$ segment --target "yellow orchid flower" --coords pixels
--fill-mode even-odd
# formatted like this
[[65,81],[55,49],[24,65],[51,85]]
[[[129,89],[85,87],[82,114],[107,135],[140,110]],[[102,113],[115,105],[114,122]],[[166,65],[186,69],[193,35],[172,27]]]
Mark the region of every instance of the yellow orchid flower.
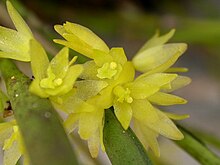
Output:
[[17,31],[12,29],[7,28],[0,26],[0,58],[8,58],[23,61],[30,61],[29,47],[29,41],[34,38],[31,31],[25,22],[9,1],[7,1],[6,4],[7,4],[7,8],[9,15],[13,22],[15,27],[16,27]]
[[57,25],[55,26],[55,30],[62,36],[63,36],[65,40],[57,39],[54,40],[54,42],[64,45],[80,53],[85,56],[90,58],[94,60],[90,61],[89,61],[84,64],[84,71],[82,75],[80,76],[84,79],[93,79],[97,80],[98,79],[107,80],[117,79],[123,67],[123,65],[127,62],[127,58],[122,48],[115,48],[109,49],[105,42],[101,39],[95,34],[92,31],[85,27],[74,23],[66,22],[63,26],[61,25]]
[[24,165],[29,165],[29,159],[26,152],[21,135],[19,131],[19,129],[15,121],[15,120],[8,122],[0,123],[0,145],[2,146],[3,150],[3,161],[4,165],[15,165],[20,158],[22,155],[24,159]]
[[61,97],[63,101],[61,105],[56,103],[55,107],[69,113],[69,117],[65,120],[64,125],[70,134],[74,129],[78,128],[78,132],[81,138],[85,140],[88,140],[88,144],[90,152],[93,157],[97,157],[99,150],[99,146],[101,145],[102,150],[105,151],[103,143],[104,110],[110,108],[113,104],[113,94],[112,90],[116,85],[132,81],[134,78],[134,70],[133,66],[131,62],[127,62],[124,66],[120,74],[116,80],[109,84],[105,81],[95,80],[86,80],[76,81],[74,86],[76,87],[72,90],[73,94],[68,94]]
[[162,36],[158,37],[159,35],[157,32],[138,52],[134,57],[132,61],[136,70],[143,72],[148,75],[154,73],[158,72],[162,72],[166,70],[172,66],[180,56],[184,53],[188,46],[184,43],[173,43],[165,44],[173,35],[175,31],[176,30],[171,30],[170,32]]
[[73,87],[73,85],[77,78],[81,73],[83,69],[81,65],[71,65],[76,61],[76,57],[74,57],[69,63],[69,59],[68,48],[64,48],[49,62],[48,58],[45,51],[41,45],[35,40],[30,40],[30,44],[31,66],[34,77],[34,79],[31,84],[29,90],[33,93],[43,98],[44,98],[63,95],[71,91]]
[[[157,139],[159,134],[163,135],[171,139],[179,140],[183,138],[182,134],[170,119],[180,120],[188,117],[188,115],[178,115],[162,112],[154,106],[161,105],[165,106],[177,104],[185,104],[186,100],[177,96],[169,94],[168,93],[184,86],[190,82],[190,78],[176,75],[172,72],[186,72],[187,68],[170,68],[185,50],[187,46],[183,43],[175,44],[165,44],[173,35],[175,30],[171,30],[168,34],[160,37],[158,33],[144,45],[133,59],[132,63],[128,61],[122,48],[113,48],[109,50],[105,43],[97,36],[93,32],[86,28],[77,24],[67,22],[64,26],[59,25],[55,26],[55,30],[67,40],[54,40],[55,42],[66,46],[92,59],[84,64],[84,72],[80,75],[81,81],[75,83],[76,87],[74,95],[65,98],[65,103],[59,107],[64,109],[70,114],[63,124],[67,127],[68,132],[72,132],[75,128],[78,128],[78,132],[82,139],[87,140],[92,157],[96,157],[98,154],[100,143],[104,152],[102,137],[103,119],[104,110],[113,106],[116,115],[125,130],[128,128],[133,117],[135,130],[143,144],[150,147],[158,157],[159,155],[159,149]],[[135,69],[144,73],[134,80]],[[87,104],[82,106],[82,102]]]
[[64,45],[90,58],[93,58],[94,54],[96,54],[96,52],[94,51],[98,50],[104,53],[108,53],[109,52],[109,48],[108,47],[104,42],[103,40],[102,40],[89,29],[76,23],[67,22],[62,25],[55,25],[54,27],[57,32],[67,40],[65,40],[55,39],[54,42]]
[[188,115],[176,115],[162,112],[153,106],[152,104],[165,106],[169,105],[180,104],[185,104],[186,100],[182,98],[169,94],[162,92],[161,93],[161,89],[168,85],[178,77],[178,74],[159,73],[155,73],[147,76],[139,76],[137,79],[130,83],[125,84],[116,86],[113,91],[114,95],[114,101],[113,105],[115,114],[125,130],[129,127],[132,117],[134,121],[134,128],[137,135],[145,146],[149,146],[154,152],[159,157],[159,149],[156,138],[157,138],[159,134],[163,135],[171,139],[178,140],[182,139],[184,137],[174,124],[169,118],[174,119],[184,119],[188,117]]

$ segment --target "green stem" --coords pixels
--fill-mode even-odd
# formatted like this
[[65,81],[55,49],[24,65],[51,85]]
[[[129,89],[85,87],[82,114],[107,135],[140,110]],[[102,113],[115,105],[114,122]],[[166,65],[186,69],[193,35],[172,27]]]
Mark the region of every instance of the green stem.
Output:
[[125,131],[122,127],[121,125],[116,118],[112,110],[108,109],[110,110],[106,110],[105,116],[104,137],[104,143],[106,150],[106,152],[112,164],[113,165],[152,165],[152,164],[146,153],[146,152],[142,145],[133,132],[129,127],[129,129]]
[[200,138],[195,137],[192,133],[185,129],[179,126],[179,128],[184,135],[184,139],[180,141],[175,141],[177,145],[178,145],[187,152],[199,162],[203,165],[220,165],[220,158],[218,157],[207,148],[199,139]]
[[14,111],[14,115],[20,130],[23,137],[24,143],[32,165],[78,165],[72,149],[65,132],[63,128],[60,120],[56,112],[50,103],[48,99],[42,99],[36,96],[31,94],[28,89],[31,80],[18,70],[14,63],[9,60],[4,59],[0,61],[0,69],[3,77],[6,83],[8,94]]
[[191,130],[196,136],[200,137],[200,139],[206,143],[211,145],[217,149],[220,149],[220,138],[211,134],[210,133],[195,129],[191,129]]

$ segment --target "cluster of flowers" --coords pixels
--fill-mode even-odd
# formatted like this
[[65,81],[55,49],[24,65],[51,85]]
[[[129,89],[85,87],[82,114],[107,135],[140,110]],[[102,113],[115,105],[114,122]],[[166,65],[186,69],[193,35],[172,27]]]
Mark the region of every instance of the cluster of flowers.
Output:
[[[185,104],[186,100],[169,93],[190,83],[189,77],[181,76],[173,72],[186,72],[187,68],[170,68],[185,51],[188,45],[182,43],[165,43],[174,35],[174,29],[162,36],[157,33],[140,49],[131,61],[128,61],[123,49],[119,47],[114,47],[110,49],[99,37],[90,30],[78,24],[67,22],[62,25],[56,25],[55,29],[65,40],[55,38],[54,42],[66,46],[49,62],[46,52],[42,46],[35,38],[27,25],[8,0],[7,7],[10,16],[17,30],[10,29],[0,26],[0,58],[9,58],[22,61],[31,62],[31,66],[34,79],[29,87],[30,92],[42,98],[48,98],[56,109],[60,110],[66,113],[68,117],[64,121],[64,126],[69,134],[77,129],[81,138],[88,141],[88,146],[92,157],[97,157],[100,146],[104,152],[103,137],[104,114],[106,110],[113,106],[115,115],[125,130],[132,124],[134,130],[136,134],[145,147],[150,147],[154,153],[158,156],[160,155],[157,139],[159,134],[171,139],[178,140],[182,139],[183,135],[177,128],[171,119],[179,120],[187,118],[189,115],[178,115],[162,111],[157,108],[157,105],[164,106],[179,104]],[[22,145],[22,139],[15,121],[4,122],[0,124],[0,142],[3,147],[5,161],[10,165],[15,164],[21,155],[25,153],[25,149]],[[77,52],[91,59],[83,64],[72,64],[78,59],[75,57],[69,61],[69,55],[68,48],[72,49]],[[142,73],[137,77],[135,76],[136,70]],[[9,160],[9,156],[15,158]]]

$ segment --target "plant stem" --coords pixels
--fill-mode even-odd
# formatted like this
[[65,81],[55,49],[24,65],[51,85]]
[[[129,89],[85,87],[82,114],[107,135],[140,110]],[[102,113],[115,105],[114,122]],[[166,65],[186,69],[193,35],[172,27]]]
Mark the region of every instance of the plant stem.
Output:
[[65,132],[63,128],[60,120],[56,112],[53,108],[48,99],[42,99],[36,96],[31,94],[28,89],[30,83],[30,79],[20,72],[12,61],[5,59],[0,60],[0,69],[3,77],[6,83],[7,90],[9,98],[11,102],[12,108],[14,111],[14,115],[20,130],[23,137],[24,143],[32,165],[78,165],[72,149]]
[[104,137],[104,144],[106,148],[106,152],[112,164],[113,165],[152,165],[152,164],[146,153],[146,152],[142,145],[133,132],[129,127],[129,129],[125,131],[122,127],[121,125],[116,118],[112,110],[108,109],[110,110],[106,110],[105,115]]
[[184,128],[183,128],[180,126],[178,126],[178,127],[184,135],[184,139],[180,141],[175,141],[177,145],[178,145],[187,152],[199,162],[203,165],[220,165],[220,158],[218,157],[213,153],[200,141],[198,137],[195,136],[190,132]]

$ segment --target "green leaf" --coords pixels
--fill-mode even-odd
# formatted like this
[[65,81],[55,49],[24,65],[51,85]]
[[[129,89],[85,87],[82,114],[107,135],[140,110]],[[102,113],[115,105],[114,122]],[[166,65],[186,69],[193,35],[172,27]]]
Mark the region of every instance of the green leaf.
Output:
[[104,138],[104,143],[106,150],[106,152],[112,164],[113,165],[152,165],[152,164],[144,148],[131,129],[129,128],[125,131],[122,127],[118,120],[116,118],[112,110],[114,109],[107,109],[105,115]]
[[184,150],[197,160],[199,162],[203,165],[219,165],[220,163],[220,158],[208,149],[200,139],[201,138],[197,137],[190,132],[184,128],[180,126],[178,126],[181,131],[184,135],[184,139],[180,141],[175,141],[177,145],[178,145]]

